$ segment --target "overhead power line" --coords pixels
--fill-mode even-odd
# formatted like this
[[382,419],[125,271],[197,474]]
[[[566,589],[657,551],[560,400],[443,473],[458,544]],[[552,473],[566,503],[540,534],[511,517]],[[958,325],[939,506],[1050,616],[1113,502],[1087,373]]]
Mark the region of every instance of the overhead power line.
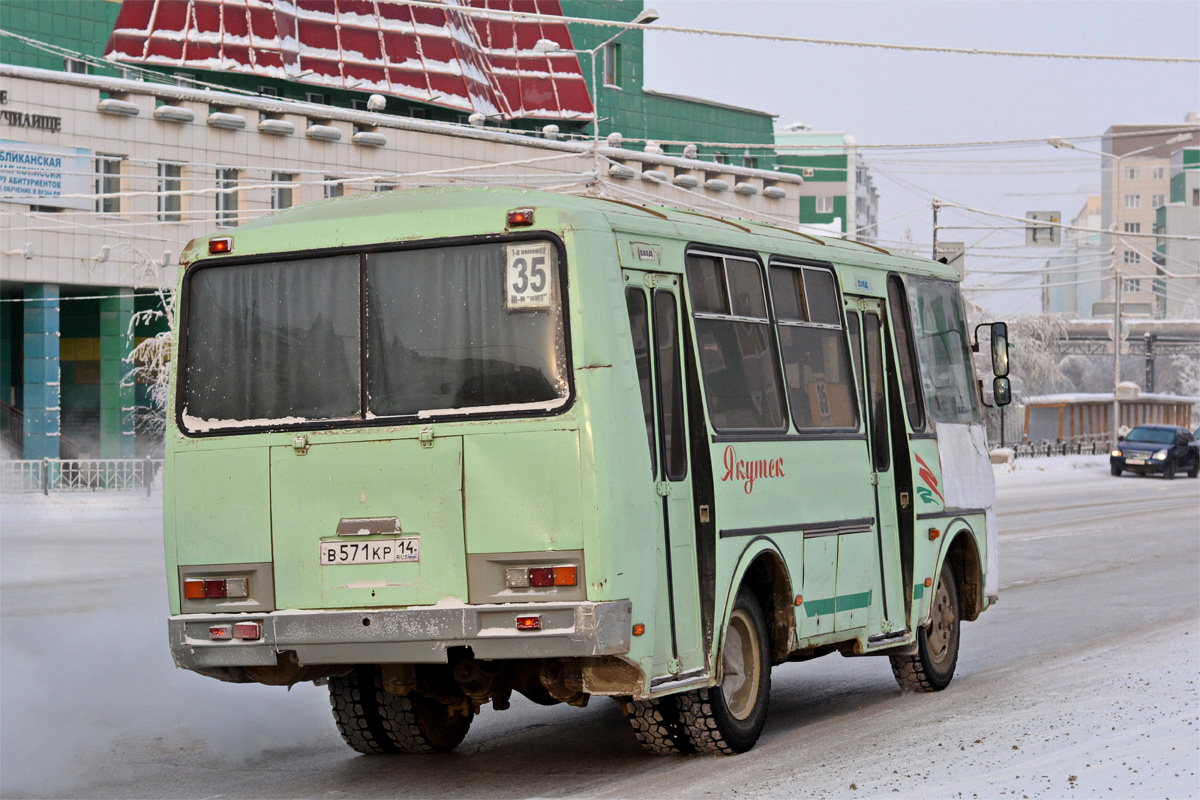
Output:
[[[1200,57],[1153,56],[1043,52],[899,44],[803,37],[780,34],[766,34],[654,24],[653,28],[647,28],[646,24],[493,9],[478,9],[455,4],[454,12],[467,16],[509,20],[526,20],[542,22],[564,22],[614,28],[647,30],[763,41],[772,41],[831,46],[949,54],[1072,60],[1120,61],[1190,64],[1200,62]],[[443,3],[418,0],[379,0],[388,4],[444,10],[447,6]]]

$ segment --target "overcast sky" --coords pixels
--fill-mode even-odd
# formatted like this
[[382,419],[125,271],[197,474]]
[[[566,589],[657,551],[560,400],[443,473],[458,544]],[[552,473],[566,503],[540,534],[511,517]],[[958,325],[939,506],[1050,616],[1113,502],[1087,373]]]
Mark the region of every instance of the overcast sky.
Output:
[[[645,86],[655,90],[696,96],[778,114],[777,126],[803,121],[817,131],[845,131],[865,145],[1100,135],[1113,123],[1181,123],[1188,111],[1200,111],[1200,66],[918,53],[656,33],[646,34]],[[1200,2],[847,2],[646,0],[661,13],[660,24],[859,41],[1049,52],[1200,57]],[[866,151],[880,194],[880,239],[932,243],[930,197],[1022,217],[1028,210],[1061,210],[1067,223],[1100,186],[1100,159],[1036,144],[967,151]],[[997,313],[1037,312],[1037,291],[1008,291],[975,298]],[[1013,259],[967,257],[968,270],[1036,268],[1043,251],[994,251]],[[1009,245],[1024,241],[1018,231],[961,230],[939,232],[939,239]],[[1012,224],[943,211],[940,224]],[[1033,279],[977,275],[969,282],[1035,284]],[[1099,138],[1078,143],[1099,150]]]

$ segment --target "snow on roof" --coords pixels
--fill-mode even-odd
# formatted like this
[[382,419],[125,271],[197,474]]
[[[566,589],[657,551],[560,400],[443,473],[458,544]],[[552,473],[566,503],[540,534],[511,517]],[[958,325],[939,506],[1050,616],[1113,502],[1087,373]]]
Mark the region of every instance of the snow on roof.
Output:
[[[239,73],[303,82],[307,86],[377,92],[433,105],[501,117],[592,120],[595,114],[576,54],[568,52],[545,54],[533,50],[538,39],[551,39],[564,50],[574,49],[566,23],[467,17],[448,2],[444,9],[419,8],[370,0],[123,0],[104,58],[113,61]],[[559,0],[460,0],[466,7],[529,11],[562,16]]]

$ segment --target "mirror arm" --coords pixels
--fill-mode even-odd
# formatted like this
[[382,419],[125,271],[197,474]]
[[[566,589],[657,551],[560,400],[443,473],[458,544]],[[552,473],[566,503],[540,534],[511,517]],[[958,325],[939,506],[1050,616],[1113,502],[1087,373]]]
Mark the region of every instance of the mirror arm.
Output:
[[985,398],[983,384],[983,380],[977,378],[977,382],[980,401],[983,406],[989,408],[996,408],[997,406],[988,403]]

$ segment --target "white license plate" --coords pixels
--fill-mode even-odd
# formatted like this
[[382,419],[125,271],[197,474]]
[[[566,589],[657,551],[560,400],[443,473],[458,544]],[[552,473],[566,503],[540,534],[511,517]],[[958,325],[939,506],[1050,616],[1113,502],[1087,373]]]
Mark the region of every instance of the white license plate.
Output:
[[1140,458],[1126,458],[1126,464],[1139,465],[1143,465],[1146,463],[1146,459]]
[[377,564],[419,561],[419,553],[420,541],[419,537],[396,538],[349,542],[343,541],[320,541],[320,565],[361,564]]

